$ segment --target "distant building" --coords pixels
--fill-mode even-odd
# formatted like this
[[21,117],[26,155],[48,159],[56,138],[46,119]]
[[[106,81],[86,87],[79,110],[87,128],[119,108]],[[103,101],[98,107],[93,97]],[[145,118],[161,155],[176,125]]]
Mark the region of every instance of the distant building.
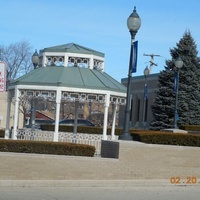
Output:
[[[154,101],[155,97],[155,90],[158,89],[158,77],[159,73],[155,74],[152,74],[148,75],[147,80],[147,89],[145,93],[145,77],[143,76],[132,77],[131,84],[131,116],[130,123],[132,128],[141,129],[148,129],[151,121],[153,120],[153,117],[151,107]],[[119,122],[119,126],[123,126],[124,121],[124,117],[123,113],[125,112],[125,107],[121,105],[120,113],[119,118],[120,116]],[[127,78],[123,78],[122,80],[121,78],[121,83],[126,86],[127,84]],[[144,107],[144,96],[146,93],[146,104]]]
[[[0,92],[0,129],[5,129],[6,127],[7,111],[7,92]],[[11,110],[9,118],[10,120],[10,124],[9,128],[13,127],[14,117],[14,103],[12,103],[11,106]],[[24,127],[23,126],[23,115],[20,111],[19,109],[19,119],[17,125],[20,128]]]

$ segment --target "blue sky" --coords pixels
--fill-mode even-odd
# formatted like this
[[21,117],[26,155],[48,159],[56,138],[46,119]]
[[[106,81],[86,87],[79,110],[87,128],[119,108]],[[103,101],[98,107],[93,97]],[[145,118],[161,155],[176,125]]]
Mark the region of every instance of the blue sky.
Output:
[[27,40],[33,48],[39,50],[44,48],[73,42],[92,49],[105,53],[105,71],[120,82],[122,78],[127,78],[130,52],[130,35],[126,23],[128,17],[132,12],[135,5],[137,7],[137,11],[142,21],[141,27],[136,36],[136,40],[138,40],[138,58],[137,73],[132,74],[135,76],[142,75],[144,69],[149,63],[150,57],[143,56],[144,53],[149,54],[158,54],[162,57],[155,57],[155,62],[159,65],[154,67],[152,73],[156,73],[164,69],[165,59],[170,59],[169,49],[174,47],[183,35],[186,30],[190,30],[196,42],[198,51],[200,42],[200,16],[199,12],[200,8],[199,0],[192,0],[188,1],[178,0],[148,0],[72,0],[59,0],[55,1],[51,0],[0,0],[0,5],[1,9],[0,16],[0,44],[7,45],[24,40]]

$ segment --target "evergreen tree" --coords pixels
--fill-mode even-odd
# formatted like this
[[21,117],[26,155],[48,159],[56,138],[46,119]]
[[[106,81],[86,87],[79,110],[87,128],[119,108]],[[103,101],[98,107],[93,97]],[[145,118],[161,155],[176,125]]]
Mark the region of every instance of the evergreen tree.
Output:
[[191,35],[190,31],[186,31],[175,48],[171,49],[170,48],[170,52],[172,59],[166,61],[166,65],[164,70],[160,74],[158,80],[158,90],[156,91],[156,95],[154,103],[152,106],[152,110],[154,118],[150,125],[151,125],[150,129],[157,130],[165,129],[174,127],[175,99],[174,82],[175,78],[175,73],[177,73],[177,70],[175,66],[175,61],[179,56],[183,61],[183,65],[179,72],[178,102],[178,112],[179,116],[178,125],[187,125],[185,124],[195,125],[200,124],[200,60],[198,56],[197,48],[194,40]]

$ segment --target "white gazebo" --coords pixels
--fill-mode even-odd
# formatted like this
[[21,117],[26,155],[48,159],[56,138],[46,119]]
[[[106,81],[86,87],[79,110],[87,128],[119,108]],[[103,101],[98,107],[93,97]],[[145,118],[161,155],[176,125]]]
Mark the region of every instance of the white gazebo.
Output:
[[[114,134],[115,125],[116,109],[119,104],[124,104],[126,95],[126,87],[104,72],[104,54],[100,52],[72,43],[68,44],[43,49],[39,54],[39,61],[34,70],[12,82],[8,87],[7,121],[6,124],[5,138],[9,138],[10,116],[11,102],[14,97],[15,104],[14,121],[12,135],[12,139],[17,139],[18,112],[20,96],[28,96],[32,98],[44,97],[53,99],[56,102],[55,125],[53,141],[58,141],[60,104],[62,100],[78,102],[91,101],[99,101],[104,103],[104,114],[103,135],[103,139],[107,140],[107,132],[108,110],[110,103],[114,103],[112,130],[112,134]],[[37,53],[33,54],[37,56]]]

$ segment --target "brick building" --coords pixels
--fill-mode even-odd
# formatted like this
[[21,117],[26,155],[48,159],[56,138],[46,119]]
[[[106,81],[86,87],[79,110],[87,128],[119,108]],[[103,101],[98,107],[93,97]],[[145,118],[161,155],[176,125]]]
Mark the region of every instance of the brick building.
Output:
[[[132,77],[131,84],[131,117],[130,123],[132,128],[141,129],[148,129],[150,123],[153,119],[152,111],[151,110],[151,106],[153,103],[155,96],[155,91],[158,87],[158,73],[154,74],[149,74],[146,80],[147,88],[145,92],[145,78],[142,74],[142,76]],[[119,121],[119,125],[123,127],[124,119],[125,106],[121,106],[120,113],[119,117],[120,117]],[[127,84],[127,78],[123,78],[122,80],[121,78],[121,83],[126,86]],[[143,100],[146,95],[146,101]]]

